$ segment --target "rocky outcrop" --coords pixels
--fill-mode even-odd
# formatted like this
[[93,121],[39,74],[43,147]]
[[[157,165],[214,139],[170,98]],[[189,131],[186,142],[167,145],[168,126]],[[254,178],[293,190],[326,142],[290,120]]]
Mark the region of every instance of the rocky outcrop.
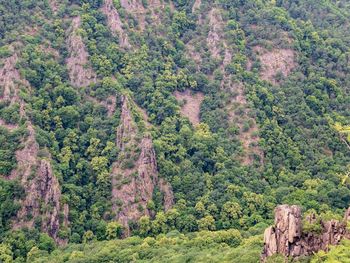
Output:
[[50,163],[46,160],[40,160],[33,179],[24,184],[26,191],[25,199],[21,201],[21,208],[18,213],[14,225],[15,228],[30,227],[28,228],[34,227],[35,221],[40,217],[41,225],[41,230],[47,233],[56,240],[60,224],[59,221],[60,201],[61,193],[58,181],[54,175]]
[[29,86],[29,83],[21,77],[16,65],[18,61],[18,55],[14,51],[12,47],[13,54],[2,61],[3,66],[0,70],[0,85],[3,89],[0,95],[0,101],[7,101],[11,104],[15,103],[19,103],[21,106],[21,115],[23,115],[23,106],[24,108],[23,102],[19,96],[19,86]]
[[59,1],[57,0],[49,0],[49,4],[51,9],[54,14],[56,14],[59,8]]
[[60,221],[59,223],[60,202],[61,192],[57,178],[54,176],[50,162],[44,159],[43,159],[38,162],[37,167],[32,167],[33,171],[33,178],[22,184],[24,186],[26,194],[24,200],[21,201],[21,208],[17,214],[14,224],[14,228],[34,227],[35,222],[40,218],[41,224],[41,230],[47,233],[56,240],[59,229]]
[[114,6],[113,1],[114,0],[105,0],[102,8],[102,12],[106,15],[108,25],[113,35],[118,35],[119,37],[119,43],[121,47],[130,48],[131,46],[129,42],[128,36],[124,30],[122,26],[122,22],[118,13],[118,12]]
[[[208,18],[209,30],[207,38],[207,45],[212,57],[221,62],[219,68],[222,74],[221,88],[226,91],[229,96],[225,110],[229,113],[229,122],[237,126],[240,131],[238,135],[242,145],[243,152],[241,162],[244,165],[251,165],[255,159],[259,159],[261,165],[263,165],[264,156],[262,151],[259,146],[260,139],[258,135],[258,128],[255,120],[252,116],[252,112],[248,104],[246,97],[244,84],[233,80],[233,76],[226,71],[226,67],[231,63],[234,56],[234,51],[225,37],[224,26],[225,28],[225,22],[221,14],[222,10],[213,7],[209,12]],[[250,127],[246,127],[248,122]]]
[[173,201],[171,186],[163,180],[158,179],[157,163],[152,141],[150,135],[140,132],[134,120],[132,112],[133,107],[128,96],[123,95],[121,101],[121,119],[119,127],[117,129],[117,134],[116,145],[120,151],[118,159],[113,165],[112,178],[112,194],[113,210],[116,215],[116,219],[120,221],[126,228],[126,235],[129,235],[128,228],[129,221],[137,221],[141,216],[146,215],[150,216],[150,212],[147,206],[152,199],[153,193],[156,186],[164,193],[164,205],[165,209],[171,208]]
[[[58,181],[54,175],[49,161],[38,157],[39,147],[35,137],[35,128],[26,114],[25,103],[19,96],[19,91],[21,87],[26,87],[30,92],[30,85],[25,79],[21,78],[19,71],[15,68],[19,57],[16,52],[5,60],[3,68],[0,69],[0,86],[3,86],[4,91],[0,101],[6,101],[10,103],[18,103],[20,106],[20,117],[26,120],[27,134],[22,139],[20,149],[16,151],[16,155],[17,167],[5,178],[8,180],[18,180],[25,190],[24,199],[19,201],[21,207],[18,212],[16,217],[13,221],[13,228],[17,229],[25,227],[31,228],[40,224],[41,230],[47,233],[57,241],[59,240],[57,236],[60,224],[59,219],[61,193]],[[0,125],[4,125],[7,127],[1,120]]]
[[317,233],[310,232],[308,233],[303,231],[301,208],[297,206],[281,205],[275,209],[275,224],[265,230],[264,237],[264,249],[262,255],[262,261],[266,261],[266,258],[275,254],[280,254],[289,257],[297,257],[310,255],[320,250],[327,250],[330,245],[337,245],[342,238],[349,238],[350,234],[346,228],[346,224],[350,214],[350,209],[347,210],[343,221],[332,220],[316,222],[316,216],[312,214],[307,217],[306,221],[311,224],[316,223],[320,223],[320,231]]
[[76,87],[84,87],[96,82],[96,75],[88,61],[89,55],[87,51],[82,38],[78,32],[81,24],[81,20],[79,16],[72,19],[72,23],[68,31],[67,44],[69,55],[68,59],[66,61],[70,80],[72,85]]
[[143,30],[145,29],[147,22],[146,15],[149,14],[152,22],[152,27],[156,24],[160,24],[161,18],[161,10],[163,10],[165,6],[165,5],[162,0],[148,0],[147,2],[147,6],[146,8],[143,4],[144,2],[140,0],[120,0],[121,7],[125,9],[125,11],[133,15],[138,21],[140,29]]
[[200,9],[201,4],[201,0],[195,0],[195,1],[192,7],[192,13],[196,12],[199,8]]

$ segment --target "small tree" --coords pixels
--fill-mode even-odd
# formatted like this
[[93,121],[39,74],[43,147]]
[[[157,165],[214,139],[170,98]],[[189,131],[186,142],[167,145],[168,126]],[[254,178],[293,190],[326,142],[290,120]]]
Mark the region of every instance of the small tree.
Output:
[[120,238],[122,234],[123,226],[119,223],[114,221],[107,224],[106,232],[106,236],[108,240],[119,238]]

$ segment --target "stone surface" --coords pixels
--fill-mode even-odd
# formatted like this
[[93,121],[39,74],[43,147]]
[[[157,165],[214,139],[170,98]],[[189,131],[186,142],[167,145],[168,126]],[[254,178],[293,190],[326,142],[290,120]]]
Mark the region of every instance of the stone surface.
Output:
[[116,215],[116,219],[123,224],[126,230],[125,236],[129,235],[128,225],[130,221],[136,221],[144,215],[151,216],[150,212],[147,206],[151,200],[156,186],[164,193],[164,205],[165,209],[171,209],[173,202],[173,196],[171,186],[164,180],[158,178],[158,174],[156,157],[151,137],[146,133],[141,133],[136,125],[132,111],[132,108],[137,108],[125,94],[121,99],[121,117],[120,124],[117,129],[117,135],[116,144],[120,152],[117,161],[113,164],[112,179],[112,196],[113,210]]
[[[348,238],[349,234],[346,228],[346,221],[341,222],[336,220],[325,221],[321,221],[321,233],[307,233],[302,231],[302,223],[301,210],[299,206],[279,205],[275,211],[275,224],[266,229],[264,235],[264,247],[261,260],[265,261],[267,257],[271,256],[278,253],[287,257],[297,257],[310,255],[320,250],[327,250],[330,245],[337,245],[342,238]],[[312,214],[305,219],[310,223],[316,223],[316,215]],[[345,218],[347,221],[349,214],[349,208],[345,214]]]
[[[42,231],[47,233],[58,242],[58,233],[60,225],[59,219],[61,190],[57,178],[54,176],[50,161],[45,159],[38,158],[39,149],[39,145],[36,140],[35,133],[35,129],[26,111],[26,104],[19,94],[21,88],[25,88],[30,92],[31,88],[28,82],[20,74],[16,67],[19,58],[13,47],[13,51],[13,55],[4,60],[3,66],[0,70],[0,84],[4,89],[3,95],[0,97],[0,101],[6,101],[12,104],[17,102],[20,106],[20,117],[26,121],[27,134],[21,140],[21,145],[20,149],[16,151],[16,158],[17,164],[16,169],[12,170],[9,176],[4,177],[8,180],[18,180],[25,191],[23,199],[18,201],[21,206],[16,217],[12,222],[12,227],[17,230],[24,227],[33,228],[36,222],[40,222]],[[0,124],[8,128],[15,128],[18,126],[9,126],[0,119]]]
[[37,170],[33,179],[22,183],[25,188],[26,194],[24,200],[21,201],[21,209],[18,211],[13,228],[34,227],[35,219],[37,218],[41,218],[41,229],[55,239],[57,239],[57,235],[59,230],[59,218],[60,204],[61,190],[57,179],[54,175],[49,160],[41,159],[38,164]]
[[108,25],[110,29],[112,34],[115,35],[117,34],[119,37],[119,43],[121,47],[130,48],[131,46],[129,42],[128,36],[122,27],[123,25],[118,12],[116,8],[114,7],[113,0],[105,0],[102,8],[102,12],[106,15]]
[[81,25],[81,18],[78,16],[72,19],[72,23],[68,31],[67,43],[67,47],[69,52],[69,56],[66,61],[70,80],[72,85],[78,87],[84,87],[96,82],[96,73],[92,69],[90,65],[88,60],[89,56],[82,38],[79,33],[79,29]]

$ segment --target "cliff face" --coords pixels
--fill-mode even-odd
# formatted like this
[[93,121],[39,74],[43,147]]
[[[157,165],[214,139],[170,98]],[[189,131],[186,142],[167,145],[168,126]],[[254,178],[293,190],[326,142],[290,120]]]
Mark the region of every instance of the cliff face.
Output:
[[128,221],[137,221],[142,215],[151,215],[147,205],[151,200],[154,190],[157,185],[164,194],[164,205],[165,209],[171,208],[173,201],[172,191],[170,185],[163,180],[158,180],[157,162],[152,140],[149,135],[140,133],[135,123],[131,110],[131,104],[128,97],[123,95],[122,100],[121,122],[117,130],[117,138],[116,142],[117,146],[120,150],[119,157],[113,167],[112,178],[112,184],[113,210],[116,214],[116,218],[128,229]]
[[[327,250],[330,245],[337,245],[342,238],[349,238],[350,234],[346,228],[346,223],[349,218],[350,209],[347,210],[343,223],[336,220],[325,221],[321,221],[321,229],[320,233],[304,233],[302,227],[302,216],[300,207],[296,206],[281,205],[276,208],[275,213],[275,224],[265,230],[264,237],[264,249],[262,255],[262,261],[265,261],[266,258],[275,254],[280,254],[289,257],[297,257],[310,255],[320,250]],[[316,218],[314,214],[305,219],[310,223],[315,223]]]
[[[0,84],[4,89],[3,95],[0,99],[0,101],[6,101],[12,104],[17,102],[20,106],[20,117],[26,120],[27,135],[23,137],[21,143],[22,147],[16,152],[17,167],[5,178],[8,180],[19,180],[25,191],[25,196],[23,200],[20,200],[21,207],[13,221],[13,228],[18,229],[24,227],[32,228],[36,223],[40,223],[41,230],[47,233],[57,241],[59,241],[57,237],[59,229],[59,217],[61,190],[57,178],[54,176],[50,161],[38,158],[39,146],[35,137],[35,129],[26,112],[26,105],[19,95],[19,90],[21,86],[30,90],[30,86],[28,82],[20,76],[19,71],[15,68],[18,61],[18,56],[16,52],[4,61],[4,65],[0,70]],[[18,126],[12,126],[14,130]],[[4,122],[3,126],[8,127]]]
[[82,87],[87,86],[92,83],[96,82],[96,75],[90,66],[88,60],[89,56],[82,38],[79,34],[79,29],[81,25],[81,18],[78,16],[72,19],[72,23],[67,33],[67,45],[69,53],[69,56],[66,62],[68,70],[70,80],[72,85],[78,87]]
[[119,42],[120,46],[127,48],[130,48],[131,46],[129,43],[128,35],[126,33],[123,28],[123,25],[118,12],[116,8],[114,7],[113,0],[105,0],[102,8],[102,12],[106,15],[108,25],[110,29],[112,34],[115,35],[117,34],[119,37]]
[[15,228],[30,227],[34,227],[35,221],[36,219],[40,218],[41,222],[41,230],[47,233],[56,240],[59,228],[59,220],[60,202],[61,192],[57,178],[53,174],[51,164],[45,159],[39,161],[35,177],[24,184],[26,191],[26,197],[21,203],[22,206],[17,215],[16,221],[14,225]]

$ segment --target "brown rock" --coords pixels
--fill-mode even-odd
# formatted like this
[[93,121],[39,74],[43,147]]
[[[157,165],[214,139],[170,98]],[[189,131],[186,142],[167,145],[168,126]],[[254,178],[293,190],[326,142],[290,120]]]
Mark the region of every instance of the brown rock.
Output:
[[126,235],[128,235],[128,221],[137,221],[140,217],[145,215],[150,216],[150,212],[146,206],[152,199],[153,192],[157,184],[164,193],[164,205],[167,210],[173,205],[173,197],[170,185],[163,180],[158,179],[157,163],[152,141],[151,137],[146,134],[140,135],[138,128],[133,118],[131,110],[132,104],[127,96],[123,95],[121,100],[122,104],[122,108],[120,125],[117,129],[117,138],[116,145],[121,151],[118,159],[113,166],[112,177],[112,186],[113,210],[116,214],[116,218],[127,228]]
[[[278,253],[287,257],[297,257],[310,255],[320,250],[327,250],[330,245],[337,245],[342,238],[349,236],[346,229],[346,223],[335,220],[327,221],[321,221],[321,233],[308,233],[302,232],[301,210],[299,206],[279,205],[275,211],[275,224],[265,230],[264,237],[264,249],[262,255],[262,261],[265,261],[267,257],[271,256]],[[310,223],[316,223],[317,220],[316,215],[312,214],[305,219]],[[345,214],[345,218],[347,219],[349,214],[349,208]]]
[[84,87],[96,82],[96,74],[92,69],[90,65],[88,60],[89,56],[82,38],[78,32],[81,25],[80,15],[72,19],[72,23],[68,31],[67,44],[69,56],[66,62],[70,79],[72,85],[78,87]]
[[[0,86],[4,86],[4,92],[2,97],[0,97],[0,101],[7,101],[11,103],[20,103],[20,116],[25,119],[28,133],[21,141],[22,147],[16,153],[17,166],[6,179],[11,180],[18,180],[25,190],[25,196],[23,200],[20,200],[21,207],[18,212],[16,217],[13,221],[13,228],[17,229],[25,227],[34,227],[35,221],[40,218],[42,231],[46,232],[57,241],[57,236],[59,228],[59,221],[60,201],[61,193],[58,181],[54,175],[49,161],[44,159],[40,160],[38,157],[39,147],[35,137],[35,130],[25,111],[25,102],[20,98],[19,93],[21,86],[27,88],[29,92],[31,88],[28,82],[20,76],[20,72],[16,69],[16,65],[19,59],[15,51],[13,55],[5,59],[4,65],[0,70]],[[4,124],[0,119],[0,125]],[[16,49],[11,47],[13,51]]]
[[21,201],[21,208],[18,213],[14,224],[14,228],[30,227],[34,227],[35,219],[41,217],[41,229],[56,240],[59,229],[59,220],[60,202],[61,192],[57,178],[53,174],[51,165],[48,161],[43,159],[39,162],[37,171],[34,178],[25,183],[26,195],[25,199]]
[[119,43],[121,47],[130,48],[131,46],[129,42],[128,35],[127,35],[122,27],[122,23],[119,15],[118,12],[114,6],[113,1],[114,0],[105,0],[102,8],[102,12],[106,15],[107,19],[107,22],[112,34],[114,35],[118,34],[119,38]]

